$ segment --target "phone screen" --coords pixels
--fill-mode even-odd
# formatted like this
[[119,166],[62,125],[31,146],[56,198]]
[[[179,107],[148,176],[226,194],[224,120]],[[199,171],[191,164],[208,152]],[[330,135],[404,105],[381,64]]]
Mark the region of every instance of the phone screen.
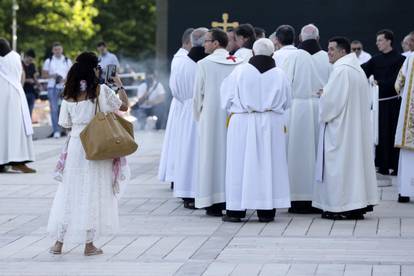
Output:
[[106,77],[105,79],[107,83],[111,83],[113,82],[112,77],[114,77],[116,74],[116,65],[109,64],[106,69]]

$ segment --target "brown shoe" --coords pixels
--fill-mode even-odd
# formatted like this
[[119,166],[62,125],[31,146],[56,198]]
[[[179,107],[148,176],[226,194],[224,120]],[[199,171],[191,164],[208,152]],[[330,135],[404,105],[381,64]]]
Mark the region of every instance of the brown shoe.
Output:
[[63,243],[57,241],[53,247],[51,247],[49,251],[51,254],[58,255],[62,254],[62,251]]
[[98,248],[97,248],[91,243],[85,245],[84,255],[86,256],[90,256],[99,255],[103,254],[103,253],[102,249]]
[[16,165],[12,166],[12,170],[19,171],[23,173],[36,173],[36,170],[33,169],[24,164],[18,164],[20,165]]

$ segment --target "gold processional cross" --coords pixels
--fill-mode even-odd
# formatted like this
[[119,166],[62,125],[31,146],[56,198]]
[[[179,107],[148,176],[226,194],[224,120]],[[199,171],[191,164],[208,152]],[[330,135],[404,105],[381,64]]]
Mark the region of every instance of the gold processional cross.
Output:
[[229,14],[227,13],[223,13],[222,16],[223,22],[219,22],[215,21],[212,22],[211,25],[213,28],[217,28],[215,27],[221,28],[226,32],[229,27],[234,28],[238,27],[239,26],[239,22],[228,22],[229,16]]

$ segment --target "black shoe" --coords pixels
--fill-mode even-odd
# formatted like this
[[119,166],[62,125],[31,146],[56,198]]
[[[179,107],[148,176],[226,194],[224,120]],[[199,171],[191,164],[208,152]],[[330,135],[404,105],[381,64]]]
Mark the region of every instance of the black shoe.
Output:
[[398,202],[401,203],[406,203],[410,202],[410,197],[406,196],[401,196],[399,193],[398,198]]
[[236,217],[233,217],[225,215],[222,217],[222,221],[227,222],[232,222],[237,223],[241,222],[241,219]]
[[194,200],[184,200],[184,204],[183,202],[184,208],[191,209],[197,209],[195,208],[195,204]]
[[389,169],[381,168],[379,168],[378,171],[379,174],[384,175],[389,175]]
[[364,215],[362,214],[347,214],[349,215],[345,215],[345,219],[348,220],[364,220]]
[[276,219],[273,217],[259,217],[259,222],[267,223],[270,222],[274,221]]
[[214,209],[207,209],[206,211],[206,215],[211,216],[218,217],[222,217],[223,215],[222,210]]
[[321,218],[325,219],[334,220],[343,220],[347,218],[344,215],[340,214],[332,213],[328,212],[324,212],[321,214]]

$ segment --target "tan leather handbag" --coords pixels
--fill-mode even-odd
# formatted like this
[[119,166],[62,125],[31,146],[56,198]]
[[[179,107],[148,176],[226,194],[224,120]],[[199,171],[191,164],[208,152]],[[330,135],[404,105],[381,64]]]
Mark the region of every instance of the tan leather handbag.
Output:
[[133,125],[129,122],[113,112],[101,112],[99,102],[99,87],[98,85],[95,112],[95,116],[80,134],[80,138],[85,151],[87,160],[103,160],[112,159],[129,155],[133,153],[137,150],[138,146],[134,139]]

